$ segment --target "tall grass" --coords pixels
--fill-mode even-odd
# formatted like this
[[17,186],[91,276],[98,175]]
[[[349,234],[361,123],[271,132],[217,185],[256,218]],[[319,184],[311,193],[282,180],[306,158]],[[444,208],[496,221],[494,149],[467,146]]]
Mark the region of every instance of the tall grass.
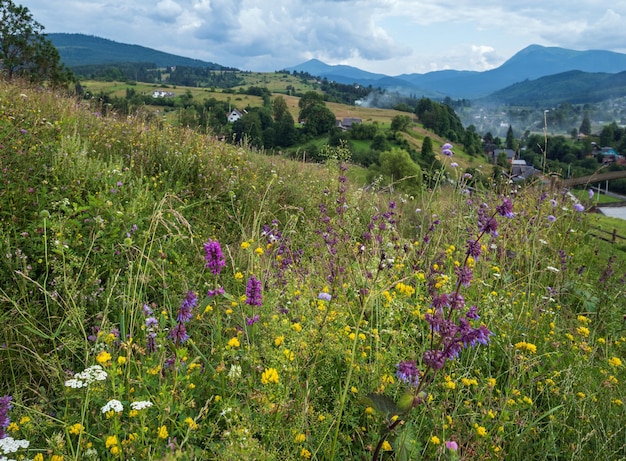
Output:
[[533,185],[524,188],[467,192],[464,175],[412,197],[363,191],[346,178],[355,176],[342,148],[328,150],[326,165],[310,165],[262,155],[191,132],[146,122],[138,117],[117,118],[53,93],[15,84],[0,83],[0,238],[2,269],[0,295],[0,394],[13,397],[0,401],[0,416],[7,411],[11,421],[0,421],[4,441],[26,440],[13,456],[34,459],[320,459],[504,459],[509,460],[626,459],[625,399],[624,254],[590,235],[589,218],[566,195]]

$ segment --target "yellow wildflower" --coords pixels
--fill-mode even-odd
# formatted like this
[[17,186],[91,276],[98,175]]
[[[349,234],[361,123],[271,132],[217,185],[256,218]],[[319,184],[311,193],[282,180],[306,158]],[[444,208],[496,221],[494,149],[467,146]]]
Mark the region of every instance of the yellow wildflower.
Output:
[[302,448],[300,453],[300,457],[304,459],[310,459],[312,454],[310,451],[305,448]]
[[430,442],[435,445],[439,445],[441,442],[441,440],[435,435],[434,435],[430,438]]
[[117,360],[118,365],[123,365],[125,364],[127,359],[123,356],[119,356]]
[[37,453],[33,458],[33,461],[44,461],[43,455],[41,453]]
[[294,438],[294,442],[298,444],[303,442],[306,441],[306,435],[302,433],[297,433]]
[[108,450],[109,449],[112,447],[117,445],[118,443],[117,435],[109,435],[105,440],[105,446]]
[[523,341],[515,344],[515,348],[523,352],[527,352],[533,354],[537,352],[537,348],[534,344]]
[[187,417],[184,421],[188,426],[191,430],[197,429],[198,428],[198,424],[190,417]]
[[622,360],[617,357],[611,357],[608,361],[609,365],[613,367],[618,367],[622,365]]
[[274,341],[274,345],[277,347],[283,344],[285,339],[284,335],[279,335],[281,336],[276,337]]
[[84,426],[80,423],[76,423],[69,427],[69,433],[75,435],[77,435],[83,432],[84,428]]
[[486,428],[475,423],[474,427],[476,431],[476,434],[481,437],[485,437],[487,435],[487,431]]
[[262,373],[261,382],[264,384],[269,384],[273,383],[277,384],[279,382],[279,378],[277,370],[274,368],[268,368]]
[[232,348],[236,348],[240,346],[240,342],[237,337],[232,337],[228,342],[228,346],[230,346]]
[[259,247],[257,247],[254,252],[256,252],[254,253],[260,256],[264,254],[264,252],[263,248]]
[[167,429],[165,425],[163,425],[159,427],[158,432],[158,438],[163,439],[167,439],[168,435],[169,435]]
[[246,241],[245,241],[241,243],[241,248],[244,249],[244,250],[249,248],[250,247],[250,243]]
[[111,354],[106,351],[101,351],[96,357],[96,361],[101,364],[105,364],[107,363],[112,359]]
[[392,447],[388,441],[386,440],[385,440],[382,445],[381,447],[383,451],[392,451]]

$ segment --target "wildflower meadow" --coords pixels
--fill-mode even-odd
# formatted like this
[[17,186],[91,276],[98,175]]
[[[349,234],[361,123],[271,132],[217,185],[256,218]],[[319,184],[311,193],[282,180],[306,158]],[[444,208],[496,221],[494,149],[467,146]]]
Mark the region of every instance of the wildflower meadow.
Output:
[[0,84],[0,459],[47,460],[609,460],[626,459],[626,335],[624,291],[626,272],[624,249],[593,237],[591,201],[575,201],[567,192],[539,183],[469,189],[471,175],[458,169],[454,141],[434,137],[444,169],[439,184],[412,195],[362,187],[346,146],[326,148],[324,164],[307,164],[260,153],[165,123],[156,116],[104,116],[96,106],[26,84]]

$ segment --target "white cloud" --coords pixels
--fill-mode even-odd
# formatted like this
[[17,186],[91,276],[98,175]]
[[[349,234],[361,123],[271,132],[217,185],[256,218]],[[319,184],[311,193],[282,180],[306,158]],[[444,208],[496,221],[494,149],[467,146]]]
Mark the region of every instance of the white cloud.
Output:
[[626,14],[626,2],[620,0],[608,6],[599,0],[523,0],[512,2],[497,0],[157,0],[80,0],[16,0],[29,9],[48,32],[81,32],[250,70],[275,70],[294,65],[314,57],[329,63],[355,65],[367,70],[392,75],[450,68],[466,70],[484,70],[495,67],[523,48],[533,43],[579,49],[626,50],[626,35],[621,31]]

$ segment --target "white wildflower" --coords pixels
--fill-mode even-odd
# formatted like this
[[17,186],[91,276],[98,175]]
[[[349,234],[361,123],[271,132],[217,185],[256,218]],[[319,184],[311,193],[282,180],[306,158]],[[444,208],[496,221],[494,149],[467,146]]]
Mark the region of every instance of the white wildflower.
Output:
[[87,385],[86,383],[80,380],[72,378],[73,379],[66,380],[64,384],[66,388],[67,387],[78,389],[79,388],[86,387]]
[[557,273],[561,271],[557,268],[552,266],[547,266],[546,269],[552,272],[553,272]]
[[118,400],[114,399],[112,399],[100,409],[104,415],[110,411],[113,411],[117,413],[119,413],[123,411],[123,407],[122,403]]
[[132,410],[141,410],[152,407],[153,403],[149,401],[135,401],[130,404]]
[[28,448],[30,442],[27,440],[17,440],[12,437],[8,436],[7,437],[0,439],[0,449],[3,454],[14,453],[21,448]]

